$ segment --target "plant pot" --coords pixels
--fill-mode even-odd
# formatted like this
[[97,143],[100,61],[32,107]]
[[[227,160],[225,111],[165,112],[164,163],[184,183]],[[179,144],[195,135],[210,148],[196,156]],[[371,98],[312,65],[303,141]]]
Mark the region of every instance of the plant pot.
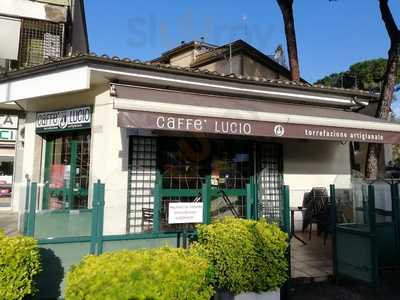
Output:
[[250,292],[244,293],[238,294],[240,295],[235,295],[229,292],[221,290],[217,290],[215,297],[214,295],[214,300],[280,300],[280,290],[268,292],[254,293]]

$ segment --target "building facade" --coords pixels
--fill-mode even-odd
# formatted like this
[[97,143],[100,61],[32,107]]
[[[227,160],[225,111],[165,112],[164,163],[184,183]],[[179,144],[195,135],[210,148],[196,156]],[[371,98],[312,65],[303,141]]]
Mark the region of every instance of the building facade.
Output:
[[[20,173],[27,176],[15,182],[16,210],[23,212],[26,198],[27,179],[39,183],[37,210],[83,211],[92,206],[93,184],[99,180],[105,184],[105,205],[104,234],[145,234],[153,231],[155,188],[156,184],[169,191],[161,201],[159,230],[166,231],[178,228],[168,223],[168,203],[202,201],[198,194],[202,184],[208,181],[213,191],[210,212],[212,219],[227,215],[244,216],[250,209],[262,218],[279,219],[282,208],[281,189],[283,184],[290,186],[291,206],[301,205],[304,193],[314,187],[324,187],[328,189],[330,184],[336,184],[337,188],[348,189],[351,183],[350,142],[366,143],[371,142],[392,144],[399,141],[400,125],[381,121],[355,111],[374,106],[378,96],[360,91],[333,89],[286,81],[220,73],[155,63],[144,63],[114,58],[80,55],[24,70],[15,71],[0,79],[0,98],[4,103],[15,102],[27,113],[23,127],[19,127],[19,134],[23,135],[23,144]],[[248,183],[256,188],[257,203],[248,203],[245,196]],[[52,85],[40,85],[49,81]]]
[[[28,0],[5,0],[0,3],[0,39],[8,42],[0,44],[0,72],[7,74],[14,69],[27,68],[56,60],[76,52],[88,53],[88,42],[84,12],[83,1],[67,0],[32,1]],[[13,201],[12,188],[14,180],[21,181],[25,174],[20,173],[21,167],[16,164],[15,156],[22,155],[23,143],[23,137],[17,134],[18,123],[23,128],[25,114],[20,106],[14,102],[8,102],[0,105],[0,209],[11,210],[18,210],[18,205]]]

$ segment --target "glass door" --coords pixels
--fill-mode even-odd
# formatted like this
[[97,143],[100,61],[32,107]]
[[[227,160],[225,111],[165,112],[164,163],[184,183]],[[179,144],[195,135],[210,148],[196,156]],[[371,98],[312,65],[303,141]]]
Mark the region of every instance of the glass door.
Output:
[[90,149],[90,133],[85,131],[80,131],[76,133],[67,133],[47,136],[45,170],[45,182],[43,202],[43,209],[79,209],[88,208],[88,194],[90,161],[89,157]]
[[211,156],[211,186],[213,191],[211,199],[211,215],[212,219],[220,219],[227,216],[242,217],[246,217],[247,193],[246,186],[250,182],[250,178],[254,172],[254,165],[252,149],[252,143],[246,141],[230,140],[213,140],[213,150]]

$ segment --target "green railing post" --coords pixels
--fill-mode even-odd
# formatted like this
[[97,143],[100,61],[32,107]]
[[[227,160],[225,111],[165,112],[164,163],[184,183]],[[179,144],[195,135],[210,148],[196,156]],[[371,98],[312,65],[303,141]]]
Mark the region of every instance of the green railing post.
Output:
[[246,218],[249,219],[253,219],[253,216],[255,216],[254,211],[255,202],[254,195],[254,190],[253,177],[250,177],[249,182],[246,186]]
[[104,214],[104,207],[105,203],[104,199],[105,193],[105,185],[98,180],[93,186],[92,220],[91,233],[91,244],[90,253],[100,255],[103,251],[103,236]]
[[211,178],[210,176],[206,176],[205,179],[205,181],[202,186],[202,193],[203,213],[203,224],[209,224],[210,222],[210,213],[211,193]]
[[97,182],[98,186],[98,200],[97,198],[98,205],[97,214],[98,212],[97,241],[97,254],[100,255],[103,253],[103,236],[104,220],[104,216],[105,196],[105,184],[101,183],[100,180]]
[[96,254],[97,235],[98,221],[98,200],[97,202],[99,191],[97,182],[93,184],[92,210],[92,214],[91,235],[91,243],[90,254]]
[[285,232],[290,234],[291,230],[290,225],[290,203],[289,186],[285,186],[287,185],[283,186],[283,223],[282,225],[283,229]]
[[282,190],[283,209],[282,224],[282,228],[288,235],[288,246],[286,256],[288,263],[288,279],[285,285],[282,287],[283,299],[289,299],[289,294],[291,286],[291,247],[290,243],[291,233],[292,232],[290,222],[290,201],[289,186],[285,185]]
[[35,231],[35,227],[36,207],[37,187],[37,182],[32,182],[31,184],[30,193],[28,218],[27,231],[27,236],[32,236],[33,238]]
[[250,183],[251,181],[252,186],[253,196],[253,216],[255,220],[258,220],[259,218],[259,210],[258,195],[257,178],[258,177],[252,177]]
[[70,209],[70,198],[71,196],[69,192],[68,193],[69,189],[66,187],[68,186],[67,181],[68,180],[64,180],[63,187],[63,191],[64,195],[63,199],[64,205],[64,209]]
[[27,186],[26,184],[26,189],[25,206],[24,218],[23,231],[23,235],[27,235],[28,222],[29,210],[30,189],[30,184],[31,184],[28,174],[26,177]]
[[159,233],[160,231],[160,221],[161,213],[162,193],[162,181],[163,183],[161,172],[157,172],[155,185],[154,196],[153,220],[153,230],[152,228],[153,233]]
[[[395,243],[395,253],[400,253],[400,202],[399,204],[400,199],[399,197],[398,182],[390,184],[391,189],[392,207],[392,222],[394,226],[394,230],[395,236],[394,235]],[[396,256],[397,261],[396,263],[399,267],[400,263],[400,258]]]
[[372,283],[374,287],[378,287],[379,275],[378,256],[376,236],[376,222],[375,199],[375,192],[374,187],[371,183],[368,187],[368,214],[370,234],[371,259],[372,279]]
[[338,269],[337,261],[338,263],[337,250],[336,230],[337,216],[336,200],[335,185],[333,184],[331,185],[330,186],[330,217],[331,221],[330,224],[332,232],[332,250],[333,256],[332,254],[333,266],[333,274],[334,278],[336,278]]

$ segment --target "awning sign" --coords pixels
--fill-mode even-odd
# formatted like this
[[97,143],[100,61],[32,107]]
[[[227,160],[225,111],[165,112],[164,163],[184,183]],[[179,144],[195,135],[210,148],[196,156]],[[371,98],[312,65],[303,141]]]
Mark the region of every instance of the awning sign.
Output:
[[91,124],[91,107],[80,107],[82,108],[77,108],[60,111],[46,112],[38,113],[36,120],[36,131],[40,133],[46,132],[59,131],[69,130],[74,129],[79,129],[90,128]]
[[16,141],[17,130],[7,129],[0,129],[0,141],[12,141],[12,142]]
[[286,123],[279,123],[263,121],[229,119],[230,118],[203,117],[186,115],[171,114],[148,112],[119,110],[118,123],[120,127],[176,131],[181,131],[197,133],[203,133],[250,136],[286,138],[341,141],[343,142],[352,141],[371,143],[381,143],[394,144],[400,142],[400,133],[396,132],[377,130],[313,125]]
[[180,202],[178,203],[169,203],[168,218],[168,224],[182,224],[203,223],[203,203],[199,202]]
[[0,114],[0,129],[17,129],[18,127],[18,117],[19,116],[15,115]]

